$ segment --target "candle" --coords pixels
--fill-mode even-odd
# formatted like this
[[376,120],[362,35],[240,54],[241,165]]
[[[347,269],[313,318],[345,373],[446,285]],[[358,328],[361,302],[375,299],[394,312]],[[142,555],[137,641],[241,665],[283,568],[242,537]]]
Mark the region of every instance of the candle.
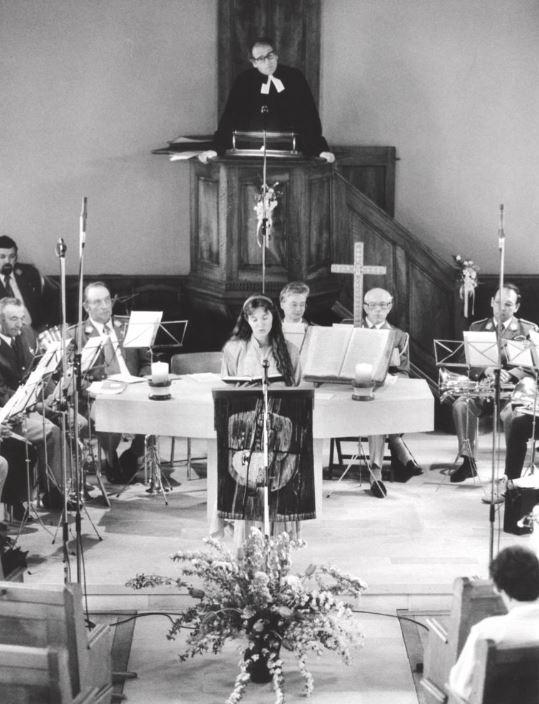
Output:
[[151,364],[151,380],[153,384],[165,383],[168,381],[169,367],[168,363],[160,362],[155,362]]
[[366,363],[358,363],[355,367],[355,377],[354,384],[361,387],[372,386],[372,373],[373,369],[372,364]]

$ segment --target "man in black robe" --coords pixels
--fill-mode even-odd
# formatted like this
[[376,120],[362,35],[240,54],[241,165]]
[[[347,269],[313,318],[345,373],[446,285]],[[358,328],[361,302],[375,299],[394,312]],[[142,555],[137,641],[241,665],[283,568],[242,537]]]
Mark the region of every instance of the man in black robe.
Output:
[[203,152],[199,157],[203,163],[222,154],[232,146],[232,134],[233,130],[246,131],[292,131],[299,134],[297,147],[306,156],[319,156],[331,163],[335,160],[323,136],[319,115],[310,89],[304,76],[298,69],[278,64],[278,57],[269,38],[260,38],[255,41],[251,48],[249,59],[253,67],[239,75],[233,85],[217,130],[214,137],[214,149]]

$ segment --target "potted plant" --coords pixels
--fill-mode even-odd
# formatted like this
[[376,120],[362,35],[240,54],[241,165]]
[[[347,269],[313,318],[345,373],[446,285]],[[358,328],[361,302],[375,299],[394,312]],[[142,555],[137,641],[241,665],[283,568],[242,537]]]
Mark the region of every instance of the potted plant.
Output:
[[[277,704],[284,702],[284,678],[280,653],[282,648],[292,651],[296,656],[304,682],[304,693],[309,696],[313,690],[313,678],[306,666],[306,657],[309,651],[319,655],[326,650],[335,651],[348,664],[351,646],[361,644],[362,636],[351,604],[339,601],[337,595],[359,596],[367,587],[360,579],[344,574],[335,568],[311,565],[301,574],[291,574],[290,549],[303,546],[303,541],[291,539],[286,532],[270,539],[254,527],[238,553],[234,555],[216,539],[205,539],[212,552],[179,552],[170,558],[181,565],[182,577],[176,578],[139,574],[127,583],[135,590],[169,583],[187,589],[196,602],[173,621],[166,637],[173,640],[184,627],[190,629],[185,651],[179,655],[181,660],[208,652],[219,653],[228,639],[243,639],[246,647],[239,665],[240,670],[226,704],[237,704],[248,682],[272,681]],[[193,585],[184,581],[183,576],[197,579],[197,584]]]

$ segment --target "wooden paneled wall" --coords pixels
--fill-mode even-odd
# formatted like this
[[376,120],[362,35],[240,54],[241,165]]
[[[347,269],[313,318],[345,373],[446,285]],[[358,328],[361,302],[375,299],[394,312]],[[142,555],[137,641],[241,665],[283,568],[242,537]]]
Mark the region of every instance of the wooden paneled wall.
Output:
[[[455,269],[440,258],[428,247],[364,195],[340,174],[336,172],[334,180],[334,222],[333,226],[336,261],[351,264],[354,241],[364,241],[365,264],[387,266],[387,274],[383,276],[365,276],[364,290],[377,286],[384,287],[394,295],[395,304],[389,320],[394,324],[410,333],[412,361],[421,369],[433,377],[438,376],[434,367],[433,339],[453,339],[461,333],[458,329],[455,290]],[[342,276],[341,300],[349,309],[352,305],[352,277]]]

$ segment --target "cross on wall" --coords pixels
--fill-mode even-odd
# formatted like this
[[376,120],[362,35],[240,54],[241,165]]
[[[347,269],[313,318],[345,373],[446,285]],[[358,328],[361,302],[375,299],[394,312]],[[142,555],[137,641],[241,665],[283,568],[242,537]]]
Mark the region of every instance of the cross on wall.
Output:
[[353,274],[353,321],[354,327],[361,327],[362,317],[363,295],[363,277],[366,275],[377,275],[386,274],[386,267],[378,265],[364,265],[364,242],[354,242],[354,264],[331,264],[331,273],[349,274]]

